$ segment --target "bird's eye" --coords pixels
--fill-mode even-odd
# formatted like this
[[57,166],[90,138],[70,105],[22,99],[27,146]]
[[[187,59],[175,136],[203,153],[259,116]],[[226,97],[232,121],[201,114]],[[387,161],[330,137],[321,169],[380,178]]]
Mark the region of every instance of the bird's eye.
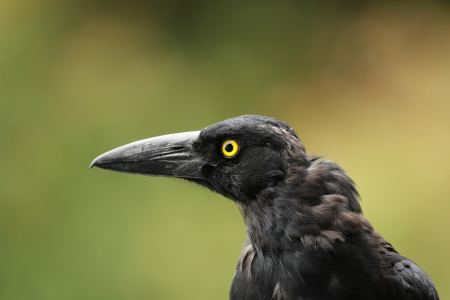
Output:
[[236,141],[232,140],[226,140],[222,145],[222,152],[227,158],[231,158],[233,157],[238,153],[239,149],[239,145]]

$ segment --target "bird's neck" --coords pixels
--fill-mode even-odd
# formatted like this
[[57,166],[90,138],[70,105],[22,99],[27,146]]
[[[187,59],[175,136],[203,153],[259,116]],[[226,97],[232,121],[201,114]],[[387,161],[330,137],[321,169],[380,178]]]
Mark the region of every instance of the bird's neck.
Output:
[[357,198],[358,194],[350,178],[334,163],[327,161],[321,161],[306,167],[298,166],[290,170],[283,180],[276,186],[267,188],[260,192],[253,201],[238,204],[247,226],[247,233],[250,242],[258,252],[273,254],[298,249],[304,242],[306,237],[316,237],[329,230],[333,230],[332,220],[341,212],[350,212],[361,213],[361,209]]
[[[304,234],[310,234],[308,224],[312,224],[311,216],[309,216],[303,212],[307,211],[307,207],[303,205],[299,205],[290,199],[284,199],[280,197],[275,197],[272,199],[267,199],[259,196],[256,200],[246,205],[238,205],[244,217],[247,228],[247,234],[250,242],[257,252],[274,254],[296,248],[299,241]],[[277,193],[275,189],[272,193]]]

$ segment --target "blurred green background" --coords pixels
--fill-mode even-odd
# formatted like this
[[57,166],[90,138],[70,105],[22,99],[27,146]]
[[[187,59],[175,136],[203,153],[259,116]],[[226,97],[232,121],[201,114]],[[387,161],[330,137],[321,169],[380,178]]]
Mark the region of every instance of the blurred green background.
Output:
[[321,2],[304,1],[214,2],[167,1],[163,2],[79,0],[66,1],[46,0],[2,0],[0,7],[0,299],[226,299],[242,243],[246,240],[244,223],[234,203],[206,190],[179,180],[126,175],[87,167],[101,153],[129,142],[158,135],[200,129],[227,118],[247,114],[261,114],[284,120],[294,128],[311,153],[324,154],[341,165],[357,183],[365,215],[377,230],[401,253],[419,264],[434,281],[442,299],[449,299],[450,247],[449,228],[450,158],[450,5],[445,2],[367,2],[363,1]]

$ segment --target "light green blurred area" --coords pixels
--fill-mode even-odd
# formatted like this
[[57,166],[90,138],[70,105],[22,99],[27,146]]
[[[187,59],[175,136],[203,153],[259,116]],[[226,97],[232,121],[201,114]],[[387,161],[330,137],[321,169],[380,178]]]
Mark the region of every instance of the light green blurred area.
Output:
[[245,227],[235,203],[197,186],[173,179],[141,177],[87,168],[98,154],[129,142],[158,135],[200,129],[227,118],[247,114],[267,115],[286,121],[294,128],[311,153],[324,154],[341,165],[357,183],[365,215],[377,230],[401,253],[419,264],[434,281],[442,299],[449,299],[450,207],[450,6],[443,2],[363,3],[356,1],[310,3],[277,1],[208,3],[177,1],[142,3],[138,1],[44,1],[17,0],[0,2],[0,299],[226,299],[242,244],[245,240]]

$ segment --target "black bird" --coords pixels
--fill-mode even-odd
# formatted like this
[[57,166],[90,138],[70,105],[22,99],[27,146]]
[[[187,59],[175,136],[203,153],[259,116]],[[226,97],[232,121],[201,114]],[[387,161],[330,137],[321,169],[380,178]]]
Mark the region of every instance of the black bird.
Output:
[[300,139],[288,124],[273,118],[251,115],[246,115],[214,124],[200,131],[172,134],[138,141],[110,151],[96,158],[90,165],[109,170],[134,174],[183,178],[206,187],[236,202],[244,218],[247,228],[248,240],[240,256],[229,295],[230,299],[288,299],[305,300],[328,299],[440,299],[428,275],[413,262],[400,254],[372,228],[371,224],[363,217],[358,194],[353,182],[342,168],[330,161],[307,153]]

